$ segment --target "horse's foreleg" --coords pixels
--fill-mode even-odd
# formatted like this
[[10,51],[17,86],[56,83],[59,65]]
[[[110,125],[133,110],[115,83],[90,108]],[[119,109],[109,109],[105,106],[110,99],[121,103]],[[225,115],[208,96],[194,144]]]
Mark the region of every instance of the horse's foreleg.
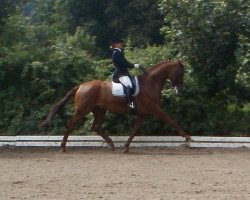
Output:
[[129,148],[130,144],[132,141],[134,137],[139,131],[139,130],[142,125],[144,120],[144,116],[140,115],[138,115],[132,130],[130,137],[128,139],[125,144],[125,148],[124,153],[128,153],[129,152]]
[[162,109],[158,108],[154,108],[156,109],[152,109],[152,112],[154,116],[162,120],[170,125],[176,129],[178,134],[183,137],[185,137],[186,141],[191,141],[191,137],[185,132],[182,129],[178,123],[166,114],[165,113]]
[[113,151],[114,151],[114,144],[112,140],[109,136],[105,134],[102,128],[102,124],[106,115],[107,111],[105,110],[96,108],[92,111],[94,115],[94,119],[91,129],[92,130],[94,131],[102,137],[107,143],[109,148]]

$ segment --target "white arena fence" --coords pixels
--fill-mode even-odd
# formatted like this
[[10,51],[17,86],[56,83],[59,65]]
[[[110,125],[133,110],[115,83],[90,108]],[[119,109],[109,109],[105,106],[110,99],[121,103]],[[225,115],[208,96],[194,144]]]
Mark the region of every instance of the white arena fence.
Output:
[[[186,144],[184,138],[177,136],[136,136],[131,144],[132,147],[174,147],[182,145],[187,144],[191,147],[222,148],[236,148],[245,147],[250,148],[250,137],[216,137],[194,136],[191,138],[195,141]],[[62,140],[63,136],[0,136],[0,147],[8,146],[23,147],[59,147]],[[69,136],[67,146],[76,147],[106,147],[107,145],[105,141],[99,136]],[[125,143],[129,136],[113,136],[112,139],[116,147],[122,147]]]

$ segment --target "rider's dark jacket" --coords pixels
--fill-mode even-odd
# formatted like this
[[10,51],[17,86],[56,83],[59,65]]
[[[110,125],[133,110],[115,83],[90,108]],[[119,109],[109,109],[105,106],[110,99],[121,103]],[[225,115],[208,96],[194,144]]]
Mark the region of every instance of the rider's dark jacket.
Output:
[[114,64],[115,68],[113,79],[116,80],[117,80],[122,76],[129,76],[128,69],[134,67],[134,64],[133,64],[126,60],[126,59],[122,50],[115,48],[114,50],[113,48],[112,60]]

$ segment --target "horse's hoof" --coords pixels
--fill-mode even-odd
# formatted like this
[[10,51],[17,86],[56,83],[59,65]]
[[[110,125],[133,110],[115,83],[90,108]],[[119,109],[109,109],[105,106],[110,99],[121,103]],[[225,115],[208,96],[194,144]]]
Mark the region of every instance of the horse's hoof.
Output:
[[60,153],[67,153],[66,149],[62,149],[61,148]]
[[191,137],[187,137],[189,138],[186,138],[185,142],[194,142],[193,138],[192,140]]
[[108,148],[112,151],[116,150],[115,149],[114,146],[108,146]]
[[115,149],[115,147],[113,143],[108,143],[108,148],[112,151],[116,150]]
[[129,149],[126,149],[122,152],[125,153],[129,153]]

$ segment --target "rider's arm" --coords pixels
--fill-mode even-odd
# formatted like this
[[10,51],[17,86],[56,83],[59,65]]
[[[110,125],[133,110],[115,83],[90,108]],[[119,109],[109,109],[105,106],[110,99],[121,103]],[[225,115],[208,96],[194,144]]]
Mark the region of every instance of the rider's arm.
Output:
[[134,64],[130,63],[122,54],[121,52],[117,51],[116,50],[113,54],[113,60],[116,65],[122,67],[127,67],[131,68],[134,67]]

